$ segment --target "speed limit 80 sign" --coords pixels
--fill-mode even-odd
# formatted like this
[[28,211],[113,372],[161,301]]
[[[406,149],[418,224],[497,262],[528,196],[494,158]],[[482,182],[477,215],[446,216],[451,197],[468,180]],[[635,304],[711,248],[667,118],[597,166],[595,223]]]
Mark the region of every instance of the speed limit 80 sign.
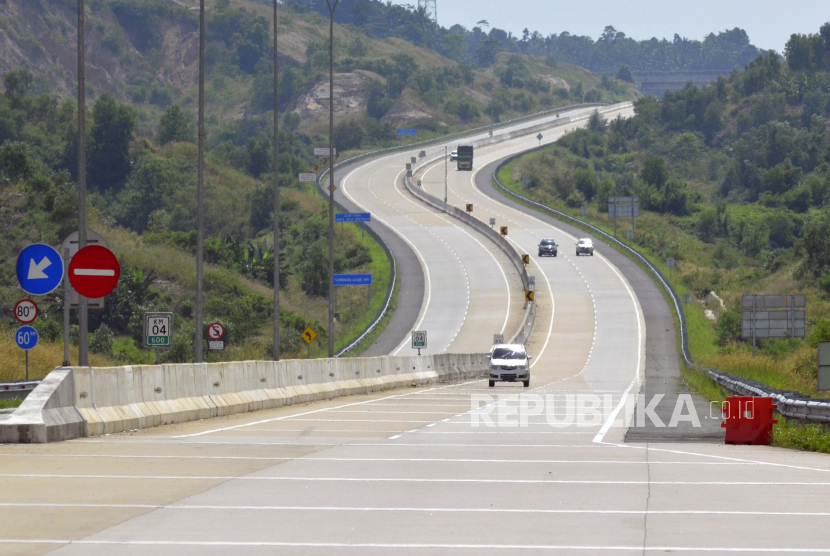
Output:
[[28,299],[24,299],[19,301],[18,301],[14,308],[14,316],[21,324],[31,324],[37,319],[38,313],[38,307],[34,302]]
[[151,313],[145,313],[144,317],[145,345],[146,347],[163,349],[172,348],[173,340],[173,313],[167,312],[155,312]]

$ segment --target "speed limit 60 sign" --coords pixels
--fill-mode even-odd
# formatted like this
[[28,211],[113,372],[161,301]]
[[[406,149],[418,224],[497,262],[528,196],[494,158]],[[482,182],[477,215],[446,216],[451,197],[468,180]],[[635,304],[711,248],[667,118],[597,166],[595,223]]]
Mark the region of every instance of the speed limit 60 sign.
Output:
[[17,302],[14,308],[14,316],[21,324],[30,324],[36,320],[38,315],[38,307],[34,302],[28,299],[24,299]]
[[146,347],[157,348],[171,348],[173,343],[173,313],[165,312],[155,312],[153,313],[145,313],[144,323],[145,339],[145,343]]

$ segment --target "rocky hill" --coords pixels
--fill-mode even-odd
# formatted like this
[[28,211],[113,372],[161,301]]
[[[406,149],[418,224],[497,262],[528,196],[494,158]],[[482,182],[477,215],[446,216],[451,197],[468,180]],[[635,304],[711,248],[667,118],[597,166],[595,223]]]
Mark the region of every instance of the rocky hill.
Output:
[[[591,100],[618,100],[637,96],[632,86],[621,81],[601,84],[599,77],[564,64],[540,64],[538,58],[514,54],[545,71],[534,71],[532,86],[526,82],[506,83],[498,69],[506,63],[507,54],[495,57],[492,66],[472,68],[398,38],[376,39],[353,25],[337,25],[335,33],[336,56],[335,106],[338,116],[357,117],[367,114],[389,123],[430,117],[453,127],[498,116],[494,112],[517,114],[578,101],[588,94]],[[146,108],[149,113],[157,113],[174,103],[192,111],[195,105],[198,70],[198,9],[195,0],[93,0],[87,3],[87,88],[91,97],[110,91],[118,100]],[[272,102],[271,37],[271,8],[263,3],[245,0],[223,1],[209,2],[207,31],[208,111],[219,119],[237,119],[267,111]],[[35,77],[33,93],[52,92],[74,97],[76,85],[77,3],[72,0],[3,0],[0,4],[0,73],[26,67]],[[280,39],[284,107],[299,114],[303,125],[311,126],[324,117],[328,107],[328,23],[317,13],[300,14],[284,8],[281,18]],[[476,106],[476,111],[447,105],[448,91]],[[502,107],[494,111],[490,105],[496,98]]]

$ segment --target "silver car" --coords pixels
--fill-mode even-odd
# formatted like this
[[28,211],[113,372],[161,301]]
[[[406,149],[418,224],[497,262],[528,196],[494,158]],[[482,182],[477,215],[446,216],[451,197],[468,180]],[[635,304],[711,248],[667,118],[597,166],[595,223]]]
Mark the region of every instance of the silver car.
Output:
[[511,382],[522,381],[525,387],[529,387],[530,381],[530,366],[529,361],[533,358],[527,354],[524,344],[496,344],[486,357],[490,360],[488,372],[489,386],[494,388],[496,381]]
[[576,256],[583,254],[593,256],[594,248],[593,244],[591,239],[587,238],[579,239],[576,245]]

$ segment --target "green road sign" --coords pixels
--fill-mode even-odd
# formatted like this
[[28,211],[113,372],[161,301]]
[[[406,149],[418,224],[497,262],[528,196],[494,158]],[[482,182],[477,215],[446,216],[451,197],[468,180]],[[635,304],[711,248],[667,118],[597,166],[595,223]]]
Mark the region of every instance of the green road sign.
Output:
[[427,331],[412,331],[412,349],[422,349],[427,347]]
[[145,313],[144,317],[145,346],[152,348],[168,348],[172,347],[173,330],[173,313]]

